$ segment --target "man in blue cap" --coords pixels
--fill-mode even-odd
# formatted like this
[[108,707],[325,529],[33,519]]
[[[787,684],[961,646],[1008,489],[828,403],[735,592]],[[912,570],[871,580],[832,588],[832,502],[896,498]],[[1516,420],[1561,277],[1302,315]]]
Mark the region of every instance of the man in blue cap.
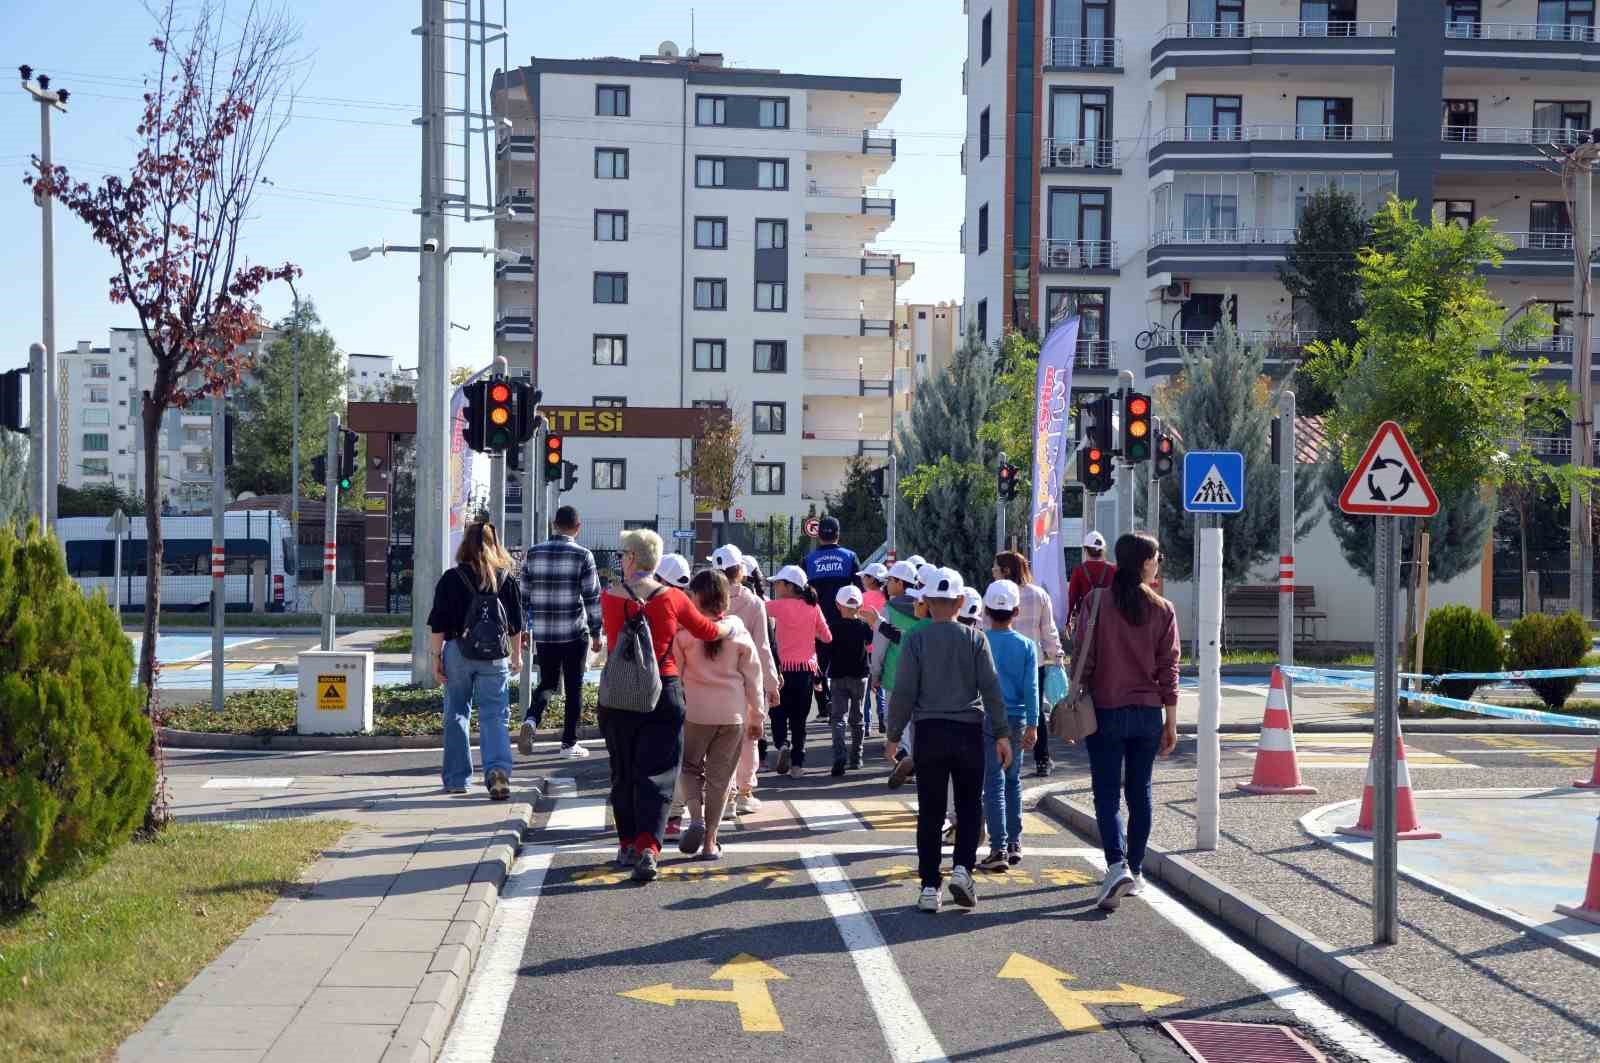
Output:
[[[859,586],[860,561],[854,551],[840,545],[841,526],[837,518],[829,515],[821,518],[818,524],[819,546],[806,555],[802,563],[802,568],[811,586],[816,590],[821,608],[830,631],[837,633],[841,618],[836,598],[838,591],[845,586]],[[816,699],[819,716],[826,718],[831,711],[831,695],[826,677],[831,663],[831,646],[819,642],[816,646],[820,668]]]

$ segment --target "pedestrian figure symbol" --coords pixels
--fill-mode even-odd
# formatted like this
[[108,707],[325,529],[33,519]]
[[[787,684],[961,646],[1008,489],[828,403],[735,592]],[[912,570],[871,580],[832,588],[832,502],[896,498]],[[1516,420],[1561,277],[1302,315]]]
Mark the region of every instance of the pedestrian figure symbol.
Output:
[[1190,500],[1192,505],[1223,505],[1230,506],[1235,504],[1234,496],[1222,476],[1217,466],[1213,464]]

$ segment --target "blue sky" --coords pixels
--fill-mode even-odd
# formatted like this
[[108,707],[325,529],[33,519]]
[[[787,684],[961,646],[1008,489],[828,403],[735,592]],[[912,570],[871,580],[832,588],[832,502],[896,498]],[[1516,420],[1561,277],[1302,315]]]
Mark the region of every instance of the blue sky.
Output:
[[[306,64],[300,102],[266,169],[275,187],[261,189],[243,244],[253,262],[296,262],[306,271],[299,290],[313,299],[343,350],[397,355],[402,365],[415,365],[416,291],[414,259],[402,256],[351,263],[348,248],[382,242],[415,243],[419,136],[410,123],[420,93],[416,3],[287,2],[303,29]],[[757,5],[729,0],[623,0],[629,18],[597,18],[594,6],[572,0],[520,3],[511,2],[509,62],[517,66],[534,54],[562,58],[645,54],[666,38],[688,47],[692,6],[699,49],[724,52],[731,63],[805,73],[902,78],[903,95],[885,123],[899,135],[899,158],[883,183],[897,192],[897,221],[878,244],[916,261],[918,271],[901,296],[918,302],[960,298],[961,262],[957,246],[963,194],[957,159],[965,120],[960,75],[966,20],[954,0],[862,4],[854,0]],[[55,159],[83,178],[125,170],[132,157],[141,77],[151,68],[153,24],[141,5],[123,0],[81,0],[75,5],[13,5],[7,14],[7,88],[0,96],[0,230],[9,238],[0,273],[7,313],[0,316],[0,369],[23,363],[40,327],[39,215],[21,181],[38,143],[38,108],[14,81],[14,65],[26,62],[72,92],[70,114],[55,117]],[[130,312],[105,297],[112,262],[79,222],[56,208],[57,339],[64,348],[83,338],[103,346],[111,326],[136,324]],[[488,265],[459,257],[452,271],[452,319],[472,329],[453,333],[452,358],[458,364],[482,365],[490,358],[492,298]],[[492,240],[492,225],[452,226],[452,244],[478,244]],[[288,310],[287,289],[265,292],[262,307],[273,318]]]

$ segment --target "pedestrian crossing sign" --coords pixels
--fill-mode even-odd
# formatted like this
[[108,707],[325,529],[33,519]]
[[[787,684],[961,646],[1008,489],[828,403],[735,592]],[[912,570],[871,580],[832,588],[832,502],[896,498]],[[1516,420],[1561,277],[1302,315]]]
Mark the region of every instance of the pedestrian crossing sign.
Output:
[[340,674],[318,674],[317,679],[317,709],[321,710],[344,711],[347,706],[347,677]]
[[1184,510],[1194,513],[1237,513],[1243,511],[1245,498],[1244,461],[1242,453],[1222,451],[1191,451],[1185,454],[1183,485]]

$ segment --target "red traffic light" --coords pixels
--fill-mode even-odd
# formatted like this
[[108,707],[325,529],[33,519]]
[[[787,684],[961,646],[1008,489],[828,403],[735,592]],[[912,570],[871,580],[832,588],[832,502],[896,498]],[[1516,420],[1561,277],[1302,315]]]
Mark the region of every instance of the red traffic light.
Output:
[[559,464],[562,459],[562,440],[560,436],[554,435],[548,435],[545,440],[546,454],[546,462],[552,464]]
[[504,403],[509,402],[511,395],[511,390],[508,384],[503,382],[496,382],[491,387],[489,393],[490,400],[496,403]]

